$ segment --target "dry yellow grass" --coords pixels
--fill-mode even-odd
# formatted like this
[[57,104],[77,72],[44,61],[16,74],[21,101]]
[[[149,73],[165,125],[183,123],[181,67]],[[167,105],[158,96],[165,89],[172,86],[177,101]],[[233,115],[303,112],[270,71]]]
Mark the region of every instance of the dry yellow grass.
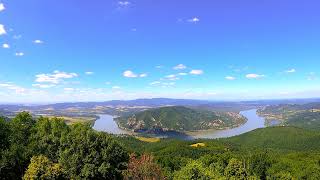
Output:
[[204,143],[198,143],[190,145],[192,147],[196,147],[194,148],[201,147],[205,147],[207,145]]
[[[61,116],[57,116],[59,117],[55,117],[58,118],[63,119],[66,123],[71,125],[72,124],[77,123],[81,123],[92,122],[96,119],[95,118],[87,117],[71,117]],[[47,116],[50,118],[55,118],[52,116]]]
[[140,137],[136,136],[137,139],[144,142],[153,143],[161,141],[160,140],[160,138],[154,138]]

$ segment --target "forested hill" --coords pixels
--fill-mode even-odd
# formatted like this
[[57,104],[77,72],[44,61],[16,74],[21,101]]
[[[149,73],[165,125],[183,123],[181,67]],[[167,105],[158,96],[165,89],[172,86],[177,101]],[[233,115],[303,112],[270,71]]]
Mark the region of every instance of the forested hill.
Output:
[[201,140],[186,141],[171,139],[163,139],[153,142],[142,141],[141,137],[129,136],[117,136],[95,131],[87,124],[78,124],[66,125],[63,119],[42,117],[34,119],[29,113],[24,112],[7,121],[0,117],[0,179],[48,179],[123,179],[128,180],[153,179],[158,180],[171,179],[175,180],[188,179],[238,179],[242,180],[251,179],[320,179],[320,153],[319,132],[289,127],[276,127],[256,130],[236,137],[217,140]]
[[316,130],[320,130],[320,103],[310,103],[308,104],[288,104],[278,105],[268,106],[264,108],[259,110],[258,113],[262,116],[266,118],[266,120],[274,120],[272,119],[280,120],[281,124],[281,125],[288,126],[293,126],[303,128]]
[[169,107],[164,107],[152,109],[137,113],[133,115],[122,117],[117,118],[116,120],[121,128],[137,131],[158,131],[156,130],[165,131],[188,131],[193,130],[216,129],[221,129],[225,128],[234,127],[244,123],[246,120],[244,117],[237,113],[214,112],[210,111],[202,110],[197,110],[188,108],[181,106],[171,106]]
[[268,149],[289,151],[296,150],[301,151],[320,150],[320,131],[311,131],[300,128],[294,127],[270,127],[266,128],[259,129],[237,136],[225,139],[222,139],[222,141],[231,143],[239,145],[246,147],[266,148]]

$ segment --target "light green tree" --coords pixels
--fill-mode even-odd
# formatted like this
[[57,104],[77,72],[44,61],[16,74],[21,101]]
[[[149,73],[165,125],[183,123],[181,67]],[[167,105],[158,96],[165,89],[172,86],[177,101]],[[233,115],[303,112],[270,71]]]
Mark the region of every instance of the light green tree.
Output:
[[237,159],[233,158],[229,160],[229,162],[227,167],[225,168],[224,173],[224,174],[227,179],[233,179],[242,180],[247,178],[247,174],[242,162]]
[[51,161],[46,157],[42,155],[38,156],[36,156],[32,157],[31,162],[28,167],[28,168],[23,177],[24,180],[30,180],[43,179],[41,180],[50,179],[64,179],[63,176],[63,170],[60,164],[54,163]]

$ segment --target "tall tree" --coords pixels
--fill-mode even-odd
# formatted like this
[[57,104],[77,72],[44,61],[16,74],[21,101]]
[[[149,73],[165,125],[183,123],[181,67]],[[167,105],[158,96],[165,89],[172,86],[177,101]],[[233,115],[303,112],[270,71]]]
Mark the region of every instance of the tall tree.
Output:
[[245,179],[247,178],[247,174],[242,162],[237,159],[233,158],[229,161],[229,162],[228,166],[225,169],[224,175],[229,179],[238,179],[240,180]]
[[31,137],[32,142],[32,146],[34,150],[34,155],[38,154],[39,156],[40,154],[44,155],[54,162],[57,162],[59,158],[59,151],[61,138],[62,136],[67,134],[70,130],[70,129],[66,124],[63,119],[54,118],[50,119],[45,117],[40,117],[37,122],[34,129],[34,132]]
[[62,167],[60,164],[54,163],[51,161],[46,157],[42,155],[39,156],[36,156],[32,157],[31,162],[29,165],[27,170],[23,177],[24,180],[47,179],[64,179],[64,175]]
[[5,149],[8,148],[9,144],[10,144],[9,141],[10,129],[7,122],[6,122],[4,118],[0,117],[0,151]]
[[128,169],[125,171],[124,175],[126,180],[160,180],[164,179],[164,177],[160,166],[154,162],[154,158],[150,155],[144,154],[139,158],[134,154],[130,154],[130,160],[128,165]]
[[2,152],[1,157],[0,166],[0,176],[6,179],[17,179],[21,178],[25,170],[29,163],[30,159],[32,156],[32,150],[29,146],[30,140],[30,136],[35,123],[35,121],[32,117],[28,112],[20,112],[16,117],[9,121],[9,125],[11,133],[10,132],[9,138],[10,144],[8,148]]
[[64,168],[68,173],[68,177],[72,179],[117,179],[122,178],[122,171],[126,169],[129,157],[127,151],[116,141],[109,135],[105,133],[99,133],[93,130],[90,125],[76,124],[71,129],[70,133],[62,137],[61,143],[62,147],[60,153],[60,157],[59,161]]

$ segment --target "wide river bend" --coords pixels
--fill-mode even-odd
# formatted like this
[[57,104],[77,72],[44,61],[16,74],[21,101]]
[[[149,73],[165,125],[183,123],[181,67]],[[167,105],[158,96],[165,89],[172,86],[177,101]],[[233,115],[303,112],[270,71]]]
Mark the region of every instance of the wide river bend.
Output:
[[[236,128],[221,130],[211,130],[192,132],[188,132],[187,134],[189,138],[194,139],[203,138],[212,139],[230,137],[238,135],[254,130],[254,129],[263,128],[265,127],[265,120],[263,117],[259,117],[257,114],[257,110],[255,109],[251,109],[253,110],[250,110],[239,112],[249,120],[244,124]],[[131,132],[125,131],[119,128],[116,122],[114,121],[113,116],[103,114],[105,115],[99,115],[100,118],[96,121],[93,127],[95,130],[100,131],[107,132],[113,134],[132,134]]]

